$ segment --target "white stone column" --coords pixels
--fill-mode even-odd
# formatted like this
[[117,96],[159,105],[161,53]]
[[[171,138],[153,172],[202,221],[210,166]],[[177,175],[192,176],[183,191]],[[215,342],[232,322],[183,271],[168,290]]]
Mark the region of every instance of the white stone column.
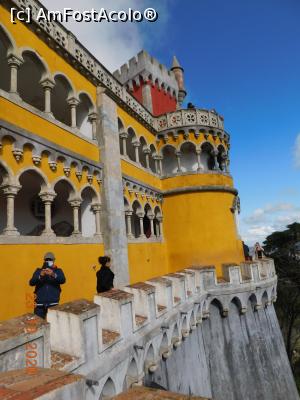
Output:
[[211,153],[214,158],[214,165],[213,170],[217,170],[218,171],[220,169],[218,165],[218,159],[217,161],[218,151],[214,149]]
[[181,165],[181,159],[182,153],[180,151],[176,151],[175,154],[177,159],[177,163],[178,167],[177,172],[182,172]]
[[146,168],[149,169],[150,169],[150,161],[149,159],[151,150],[149,148],[145,148],[143,152],[144,152],[146,159]]
[[149,217],[150,223],[150,232],[151,230],[150,238],[154,237],[154,216],[155,218],[154,214],[147,214],[148,219]]
[[23,64],[23,60],[19,57],[15,55],[11,54],[7,57],[8,64],[10,68],[10,93],[17,94],[18,94],[18,71],[19,67]]
[[162,238],[163,234],[162,225],[163,218],[160,216],[161,217],[157,217],[158,223],[158,234],[159,232],[158,237],[161,238]]
[[88,122],[91,123],[92,127],[92,139],[95,140],[96,140],[97,124],[97,113],[93,112],[88,115]]
[[144,212],[141,212],[137,213],[137,215],[139,217],[140,229],[140,233],[139,238],[144,238],[146,237],[144,233],[144,226],[143,224]]
[[70,206],[71,205],[73,212],[73,229],[72,236],[80,236],[81,234],[79,227],[79,212],[80,206],[82,202],[81,199],[73,199],[69,201]]
[[126,132],[122,132],[120,135],[122,146],[122,152],[123,156],[127,156],[127,148],[126,141],[128,137],[128,133]]
[[3,191],[6,198],[6,226],[3,231],[3,235],[11,236],[15,236],[19,235],[19,233],[17,229],[14,225],[14,221],[15,205],[14,207],[15,198],[17,194],[21,188],[21,186],[17,185],[12,185],[8,184],[6,185],[2,185],[1,187]]
[[99,203],[95,204],[92,204],[91,208],[95,216],[95,221],[96,231],[94,236],[100,239],[102,239],[101,226],[101,221],[100,217],[101,209],[101,204]]
[[204,170],[204,167],[202,163],[201,162],[201,157],[202,149],[196,149],[197,158],[198,166],[197,171],[200,172]]
[[56,83],[49,78],[45,78],[45,79],[40,82],[40,83],[44,90],[44,112],[48,114],[48,115],[52,115],[51,108],[51,93]]
[[133,212],[131,211],[126,211],[125,214],[126,218],[127,232],[127,236],[130,240],[131,239],[134,237],[132,233],[132,220],[131,220]]
[[115,273],[115,285],[120,287],[129,284],[128,251],[128,244],[126,234],[126,228],[125,224],[122,175],[120,157],[119,134],[117,109],[117,105],[113,99],[109,96],[108,92],[104,87],[97,86],[97,110],[99,117],[97,124],[97,137],[99,144],[103,166],[103,172],[101,196],[102,209],[101,218],[102,230],[105,253],[111,257],[112,265],[112,269]]
[[140,142],[136,141],[132,143],[134,144],[133,145],[135,149],[135,155],[136,163],[139,163],[140,162],[139,157],[139,152]]
[[80,102],[77,98],[73,97],[72,97],[68,99],[67,102],[70,107],[71,113],[71,126],[72,128],[76,128],[77,126],[76,109],[76,108]]
[[40,197],[44,204],[45,210],[45,228],[43,232],[42,233],[43,236],[55,236],[51,226],[52,226],[51,206],[53,201],[56,196],[56,193],[52,191],[45,191],[39,193],[39,197]]

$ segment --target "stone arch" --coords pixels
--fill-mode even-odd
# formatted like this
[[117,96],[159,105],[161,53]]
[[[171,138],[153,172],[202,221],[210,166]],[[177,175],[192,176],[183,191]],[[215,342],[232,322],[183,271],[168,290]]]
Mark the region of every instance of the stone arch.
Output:
[[163,175],[167,175],[176,174],[178,171],[178,165],[176,155],[176,149],[174,146],[167,144],[162,147],[160,152],[163,158],[162,159],[162,173]]
[[154,362],[155,358],[155,354],[154,347],[152,343],[151,342],[147,350],[145,357],[145,363],[149,363]]
[[182,337],[180,333],[179,332],[178,324],[177,321],[174,325],[172,332],[171,338],[171,342],[174,347],[177,348],[180,343],[181,343],[181,339]]
[[146,160],[146,155],[144,151],[146,150],[148,146],[146,140],[142,135],[139,139],[140,144],[139,149],[139,161],[141,165],[145,168],[147,167]]
[[116,395],[116,390],[115,385],[112,379],[109,377],[104,384],[100,395],[99,400],[107,400],[113,396]]
[[209,311],[212,307],[216,307],[219,311],[221,316],[223,312],[223,305],[219,299],[215,298],[213,298],[210,302],[209,307]]
[[261,299],[261,304],[265,306],[268,303],[269,299],[268,293],[266,289],[262,294]]
[[126,197],[125,196],[123,197],[124,201],[124,208],[125,212],[128,211],[130,211],[131,207],[130,208],[130,203]]
[[253,309],[257,306],[258,302],[258,301],[257,297],[255,293],[253,293],[249,296],[248,301],[249,305],[250,304],[252,309]]
[[144,207],[144,213],[143,222],[144,233],[147,239],[148,238],[151,236],[151,225],[149,217],[151,218],[153,214],[152,209],[152,208],[148,202],[147,202]]
[[23,101],[40,110],[40,111],[44,111],[45,102],[44,99],[44,91],[41,82],[47,75],[49,70],[47,65],[42,59],[34,50],[30,49],[23,49],[21,53],[24,61],[20,67],[18,73],[18,92]]
[[92,125],[89,119],[89,115],[93,112],[95,112],[95,107],[93,102],[89,94],[85,92],[80,92],[78,95],[79,103],[76,110],[76,124],[78,128],[82,134],[90,139],[93,139]]
[[138,379],[138,366],[136,361],[134,357],[133,357],[130,362],[128,366],[126,374],[124,380],[123,389],[124,391],[130,388],[135,383],[137,383]]
[[131,161],[136,161],[135,149],[133,143],[137,141],[138,139],[136,134],[133,128],[129,127],[127,130],[128,136],[126,140],[127,156],[128,154],[129,159],[133,160]]
[[24,168],[17,176],[17,182],[20,184],[21,188],[16,196],[15,203],[15,225],[20,234],[26,236],[37,236],[41,235],[45,227],[45,209],[44,204],[39,195],[41,192],[47,188],[47,181],[45,178],[43,173],[37,168]]
[[10,70],[7,59],[8,55],[12,53],[16,53],[16,48],[14,40],[10,34],[2,24],[0,24],[0,68],[1,72],[0,77],[0,89],[4,90],[8,92],[10,89]]
[[13,176],[11,171],[4,161],[0,160],[0,234],[1,234],[6,226],[7,219],[7,215],[6,208],[7,208],[5,195],[1,187],[3,185],[10,184],[8,183],[13,183]]
[[198,165],[196,150],[196,146],[193,142],[189,141],[185,141],[187,142],[182,143],[180,147],[181,157],[181,170],[184,172],[193,171],[197,171]]
[[231,299],[230,304],[234,304],[238,309],[241,312],[243,308],[243,305],[241,299],[237,296],[235,296]]
[[218,164],[221,171],[225,171],[226,169],[226,165],[225,161],[227,156],[227,153],[225,148],[221,143],[217,148],[218,153],[217,158]]
[[4,184],[12,183],[14,179],[13,178],[13,173],[11,169],[6,163],[4,160],[0,160],[0,187],[3,183]]
[[210,142],[206,141],[202,143],[200,147],[202,151],[201,152],[200,158],[202,166],[204,170],[204,171],[213,170],[215,165],[214,164],[214,158],[212,154],[212,153],[215,149],[213,145]]
[[154,218],[153,223],[154,231],[154,235],[157,237],[161,236],[160,227],[160,220],[162,217],[162,212],[159,206],[157,204],[154,209]]
[[70,98],[75,98],[75,91],[72,83],[66,75],[60,72],[56,72],[54,75],[54,82],[55,84],[51,96],[51,110],[55,118],[61,122],[67,125],[71,126],[71,115],[70,106],[68,103]]
[[11,34],[9,30],[7,30],[5,26],[0,22],[0,38],[1,42],[2,40],[6,41],[7,44],[5,45],[8,47],[9,51],[9,53],[15,53],[17,52],[17,48],[16,43],[14,38]]
[[95,216],[93,210],[92,205],[100,202],[98,193],[96,191],[93,187],[89,185],[85,185],[82,189],[80,195],[82,202],[80,208],[80,217],[81,225],[80,229],[83,237],[90,237],[96,234],[96,225]]
[[190,315],[189,323],[190,329],[194,329],[194,328],[196,325],[196,320],[194,311],[193,309]]
[[56,194],[53,205],[54,212],[52,218],[52,228],[56,236],[60,236],[64,237],[71,236],[74,228],[73,223],[73,211],[71,206],[70,201],[79,197],[73,183],[65,177],[61,177],[56,180],[52,185],[53,189]]
[[[127,151],[126,144],[127,146],[127,141],[124,142],[121,136],[125,134],[125,128],[121,118],[119,116],[118,118],[118,126],[119,138],[120,154],[125,156],[126,154],[127,156]],[[125,145],[125,150],[123,146]]]
[[157,151],[154,145],[152,144],[150,144],[150,148],[149,161],[149,166],[152,172],[156,173],[155,159],[154,158],[156,154],[157,156]]
[[143,209],[141,205],[138,200],[135,200],[132,204],[132,209],[133,213],[132,215],[131,222],[132,226],[131,227],[132,233],[135,238],[137,238],[142,234],[140,225],[140,221],[139,214],[143,213]]
[[15,175],[15,180],[17,184],[21,184],[20,181],[20,176],[26,172],[28,171],[32,171],[38,173],[36,174],[40,175],[44,183],[43,185],[43,189],[45,189],[50,186],[48,178],[44,172],[39,168],[32,165],[33,166],[23,168],[19,170],[16,176]]

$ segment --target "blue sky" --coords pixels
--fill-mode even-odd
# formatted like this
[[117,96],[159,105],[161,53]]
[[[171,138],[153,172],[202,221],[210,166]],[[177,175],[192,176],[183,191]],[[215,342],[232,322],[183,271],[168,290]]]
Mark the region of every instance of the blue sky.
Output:
[[[296,0],[188,0],[184,1],[176,0],[87,0],[84,4],[85,9],[105,7],[117,9],[155,7],[160,14],[156,23],[124,24],[93,24],[75,23],[68,26],[89,49],[112,71],[143,48],[169,67],[175,53],[185,70],[185,80],[188,93],[187,100],[202,108],[214,108],[225,117],[225,128],[231,135],[231,171],[241,198],[240,230],[245,240],[250,244],[257,240],[261,240],[275,229],[282,229],[288,223],[300,220],[300,189],[299,185],[300,169],[300,134],[300,2]],[[45,0],[44,4],[51,10],[69,6],[75,9],[82,9],[82,1]]]

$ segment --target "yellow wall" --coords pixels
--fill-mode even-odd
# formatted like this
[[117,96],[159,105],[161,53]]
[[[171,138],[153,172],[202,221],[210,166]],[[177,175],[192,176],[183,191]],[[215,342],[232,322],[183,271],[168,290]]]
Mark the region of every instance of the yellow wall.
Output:
[[86,298],[92,300],[93,296],[96,292],[96,276],[92,266],[97,264],[97,269],[100,269],[97,261],[99,256],[104,254],[103,244],[80,244],[64,245],[60,244],[6,245],[0,244],[0,252],[1,256],[0,271],[2,278],[0,281],[1,305],[0,310],[0,320],[7,319],[25,313],[29,311],[25,303],[25,297],[27,293],[33,293],[34,288],[30,287],[28,282],[36,268],[41,266],[43,261],[43,257],[46,252],[51,251],[56,255],[56,264],[63,269],[67,280],[66,284],[62,285],[62,289],[61,302],[65,302],[79,298]]
[[168,261],[166,251],[166,247],[165,242],[161,243],[148,243],[132,243],[128,244],[128,255],[130,270],[130,282],[133,283],[146,280],[152,277],[159,276],[168,273]]
[[83,138],[75,135],[68,131],[61,128],[55,124],[48,121],[15,104],[0,96],[0,118],[14,125],[21,127],[26,130],[57,144],[70,150],[94,161],[99,161],[99,149],[96,144],[93,144]]
[[215,265],[218,276],[222,276],[221,264],[233,262],[239,263],[243,260],[242,243],[237,237],[236,227],[233,213],[230,210],[234,198],[233,194],[227,193],[204,192],[202,193],[180,194],[165,198],[163,207],[164,217],[163,228],[167,246],[170,270],[175,271],[193,265]]

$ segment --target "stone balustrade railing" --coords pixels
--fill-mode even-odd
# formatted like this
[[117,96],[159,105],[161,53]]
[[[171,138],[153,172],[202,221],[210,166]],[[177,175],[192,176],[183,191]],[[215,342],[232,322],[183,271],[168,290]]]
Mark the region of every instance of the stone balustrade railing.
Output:
[[25,328],[34,317],[30,314],[0,323],[0,367],[2,371],[26,367],[26,343],[37,342],[37,366],[48,367],[85,375],[93,385],[91,398],[98,399],[107,382],[113,381],[116,393],[120,393],[126,387],[141,383],[145,374],[154,373],[161,359],[166,359],[190,334],[204,319],[209,318],[211,302],[218,301],[221,317],[228,317],[230,302],[235,301],[239,306],[240,313],[245,314],[249,305],[249,298],[255,297],[254,310],[269,306],[276,298],[276,286],[277,280],[273,260],[263,259],[259,261],[245,262],[240,265],[224,265],[223,278],[217,278],[214,266],[201,267],[193,266],[183,270],[122,288],[96,295],[93,302],[83,299],[60,305],[50,309],[47,317],[49,324],[45,323],[36,317],[36,330],[32,332]]
[[224,128],[224,119],[218,114],[213,110],[209,111],[204,109],[198,109],[183,109],[168,113],[161,116],[157,117],[155,123],[155,127],[157,131],[161,131],[172,128],[198,125],[203,126],[208,126],[212,128],[223,130]]

